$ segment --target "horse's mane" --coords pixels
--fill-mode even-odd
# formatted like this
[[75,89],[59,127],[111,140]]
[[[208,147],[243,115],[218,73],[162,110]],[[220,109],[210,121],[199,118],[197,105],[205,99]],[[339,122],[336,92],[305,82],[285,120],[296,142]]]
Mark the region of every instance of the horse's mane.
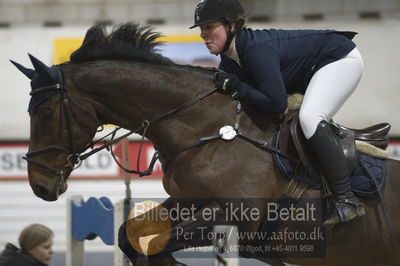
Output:
[[145,26],[141,26],[136,23],[129,22],[124,24],[119,25],[114,28],[111,33],[107,34],[105,25],[96,25],[91,27],[86,34],[83,43],[80,48],[73,52],[70,58],[71,62],[74,63],[99,60],[131,60],[167,64],[173,64],[171,60],[159,54],[156,48],[162,43],[156,40],[161,34],[152,31],[151,27]]
[[105,25],[96,25],[91,27],[87,32],[81,47],[74,51],[70,58],[70,62],[77,63],[100,60],[126,60],[152,63],[169,65],[173,65],[211,74],[217,70],[198,66],[184,65],[177,65],[170,59],[161,55],[157,47],[163,43],[157,40],[162,34],[153,31],[151,27],[147,26],[142,26],[139,24],[130,22],[116,26],[108,35]]

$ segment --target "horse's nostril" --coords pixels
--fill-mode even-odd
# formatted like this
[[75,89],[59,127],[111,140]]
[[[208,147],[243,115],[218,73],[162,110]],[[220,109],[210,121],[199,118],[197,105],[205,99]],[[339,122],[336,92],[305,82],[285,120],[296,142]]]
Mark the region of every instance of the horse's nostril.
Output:
[[40,185],[36,185],[35,190],[37,196],[43,198],[43,197],[47,197],[48,193],[48,190],[44,187]]

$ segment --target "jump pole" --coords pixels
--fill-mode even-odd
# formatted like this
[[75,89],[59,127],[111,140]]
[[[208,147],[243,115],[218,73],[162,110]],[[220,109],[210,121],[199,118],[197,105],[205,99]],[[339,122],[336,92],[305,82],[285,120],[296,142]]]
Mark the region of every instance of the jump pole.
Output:
[[227,225],[216,225],[213,229],[213,236],[214,234],[213,243],[213,249],[215,256],[214,262],[214,266],[239,266],[238,245],[237,233],[238,231],[237,226]]
[[67,199],[67,231],[66,229],[67,237],[66,263],[67,266],[85,266],[85,262],[84,241],[80,241],[76,240],[73,236],[72,229],[72,221],[73,217],[72,212],[72,202],[78,203],[77,204],[83,200],[83,197],[79,195],[75,195]]
[[[114,229],[114,237],[115,241],[114,248],[115,246],[114,255],[114,266],[129,266],[130,262],[127,256],[122,252],[118,246],[118,236],[119,226],[124,223],[127,219],[132,205],[130,183],[131,185],[131,176],[128,172],[123,171],[122,177],[124,178],[125,188],[125,199],[121,200],[115,204]],[[130,164],[129,151],[129,139],[124,139],[121,143],[122,164],[125,168],[129,168]]]

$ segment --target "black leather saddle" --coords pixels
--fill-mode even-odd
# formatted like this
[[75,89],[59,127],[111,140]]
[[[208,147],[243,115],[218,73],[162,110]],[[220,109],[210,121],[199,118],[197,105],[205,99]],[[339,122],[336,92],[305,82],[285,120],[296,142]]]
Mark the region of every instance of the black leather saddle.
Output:
[[[306,140],[300,126],[299,119],[299,110],[293,110],[284,116],[280,124],[279,145],[279,149],[290,157],[298,160],[301,164],[305,175],[315,180],[319,177],[319,170],[312,155],[312,151],[309,150],[306,144]],[[386,149],[389,142],[389,132],[391,125],[387,123],[382,123],[361,129],[354,129],[345,127],[330,120],[330,125],[332,129],[338,137],[346,158],[347,166],[349,174],[353,171],[356,161],[356,149],[355,140],[358,140],[366,142],[381,149]]]

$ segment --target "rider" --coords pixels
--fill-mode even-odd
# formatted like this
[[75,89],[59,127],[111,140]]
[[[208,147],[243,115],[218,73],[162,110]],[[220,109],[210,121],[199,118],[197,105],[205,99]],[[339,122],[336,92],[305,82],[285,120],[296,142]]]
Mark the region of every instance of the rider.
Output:
[[262,111],[277,114],[283,113],[287,106],[287,94],[297,91],[304,94],[303,102],[299,113],[300,124],[307,141],[311,146],[334,192],[334,209],[324,224],[334,225],[340,222],[349,221],[366,213],[363,204],[352,192],[349,182],[345,157],[337,138],[328,123],[356,88],[360,80],[363,68],[363,60],[356,46],[351,40],[357,34],[353,32],[344,32],[332,30],[254,30],[244,27],[245,20],[243,8],[239,0],[199,0],[194,15],[194,25],[190,28],[200,27],[200,35],[211,54],[220,55],[221,61],[219,68],[224,71],[215,75],[215,87],[222,93],[249,103]]

